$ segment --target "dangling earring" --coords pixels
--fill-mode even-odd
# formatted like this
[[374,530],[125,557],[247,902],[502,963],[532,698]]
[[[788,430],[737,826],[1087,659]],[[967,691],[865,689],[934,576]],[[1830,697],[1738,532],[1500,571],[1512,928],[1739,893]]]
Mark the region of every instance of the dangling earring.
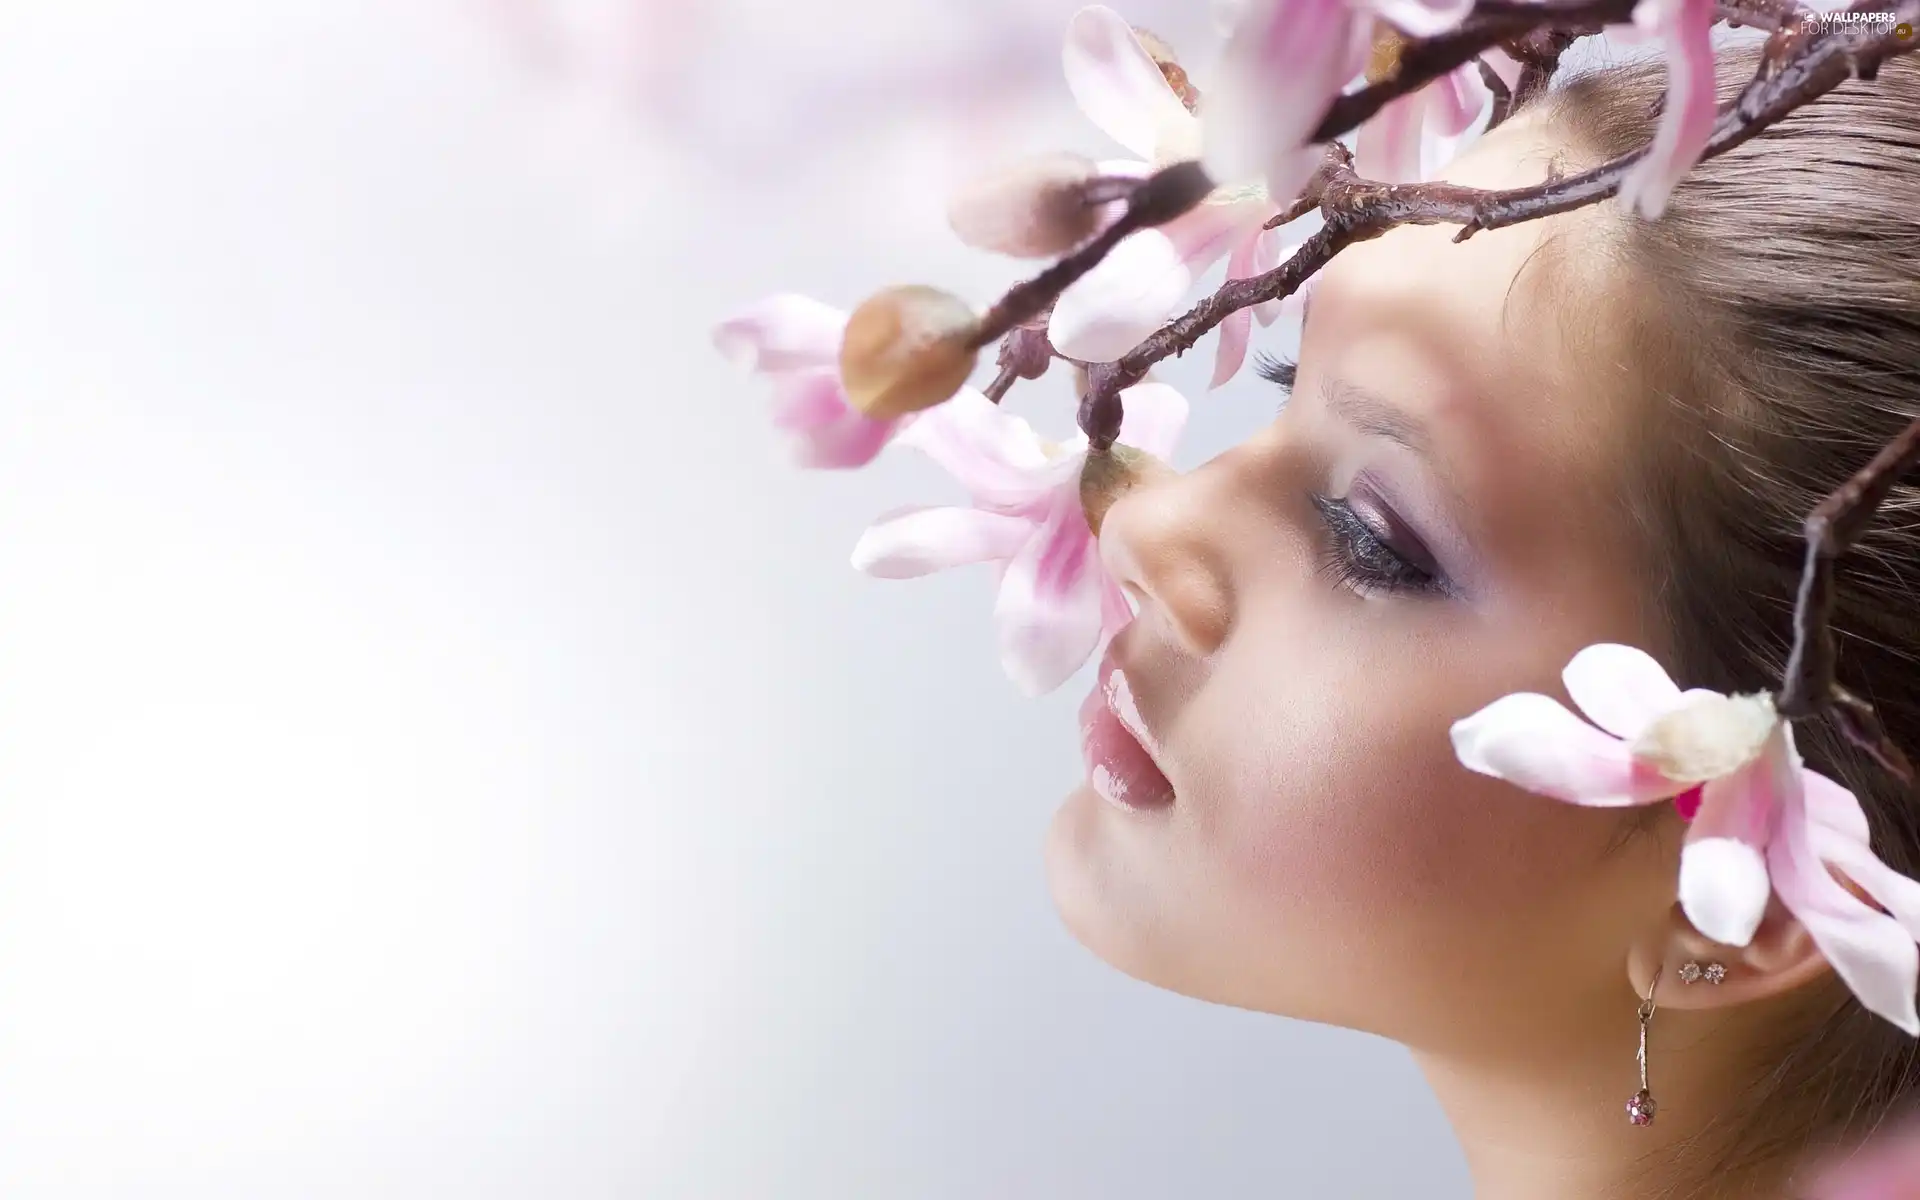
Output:
[[1639,1034],[1638,1060],[1640,1089],[1627,1103],[1627,1111],[1631,1124],[1643,1127],[1652,1124],[1657,1106],[1648,1086],[1647,1065],[1647,1042],[1649,1025],[1655,1009],[1653,996],[1663,968],[1657,968],[1644,999],[1638,1007]]
[[1719,962],[1711,962],[1704,964],[1690,960],[1680,968],[1679,975],[1682,982],[1690,985],[1704,978],[1709,984],[1717,985],[1725,980],[1727,973],[1727,968]]

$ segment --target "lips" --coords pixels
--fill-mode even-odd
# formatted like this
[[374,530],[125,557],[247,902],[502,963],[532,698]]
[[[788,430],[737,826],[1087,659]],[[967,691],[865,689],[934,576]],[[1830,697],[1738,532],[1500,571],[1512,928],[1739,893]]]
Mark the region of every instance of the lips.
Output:
[[1127,811],[1139,811],[1165,807],[1174,800],[1174,790],[1147,748],[1154,744],[1152,734],[1141,720],[1128,681],[1109,655],[1100,665],[1096,687],[1084,701],[1080,711],[1082,751],[1091,784],[1104,799]]

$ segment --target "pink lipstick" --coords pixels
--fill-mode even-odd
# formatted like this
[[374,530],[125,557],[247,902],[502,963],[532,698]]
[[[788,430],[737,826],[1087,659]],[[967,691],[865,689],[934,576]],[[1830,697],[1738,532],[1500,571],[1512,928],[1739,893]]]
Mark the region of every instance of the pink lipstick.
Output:
[[1096,686],[1084,701],[1080,713],[1082,751],[1091,784],[1104,799],[1125,810],[1136,811],[1164,807],[1174,800],[1173,788],[1156,763],[1149,749],[1155,742],[1141,719],[1127,680],[1109,654],[1100,665]]

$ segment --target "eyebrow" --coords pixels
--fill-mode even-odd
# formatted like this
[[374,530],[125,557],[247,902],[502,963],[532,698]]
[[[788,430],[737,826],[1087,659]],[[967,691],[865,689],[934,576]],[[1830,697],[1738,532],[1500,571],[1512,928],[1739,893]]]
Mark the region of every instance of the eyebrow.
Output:
[[1346,381],[1327,379],[1322,387],[1323,399],[1331,413],[1364,434],[1381,437],[1399,444],[1416,454],[1427,455],[1432,447],[1425,425],[1382,397]]

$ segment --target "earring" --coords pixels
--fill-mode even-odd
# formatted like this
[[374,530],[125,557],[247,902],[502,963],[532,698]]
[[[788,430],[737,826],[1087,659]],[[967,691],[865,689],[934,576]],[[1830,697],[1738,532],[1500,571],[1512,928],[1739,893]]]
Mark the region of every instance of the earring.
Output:
[[1649,1025],[1655,1009],[1653,996],[1663,968],[1657,968],[1645,998],[1641,1002],[1638,1009],[1639,1033],[1638,1065],[1641,1089],[1627,1102],[1627,1112],[1632,1125],[1644,1127],[1652,1123],[1657,1107],[1648,1087],[1647,1066],[1647,1042]]
[[1684,984],[1692,984],[1704,979],[1710,984],[1717,985],[1725,980],[1727,973],[1727,968],[1719,962],[1710,962],[1704,965],[1696,961],[1688,961],[1679,969],[1679,977]]

